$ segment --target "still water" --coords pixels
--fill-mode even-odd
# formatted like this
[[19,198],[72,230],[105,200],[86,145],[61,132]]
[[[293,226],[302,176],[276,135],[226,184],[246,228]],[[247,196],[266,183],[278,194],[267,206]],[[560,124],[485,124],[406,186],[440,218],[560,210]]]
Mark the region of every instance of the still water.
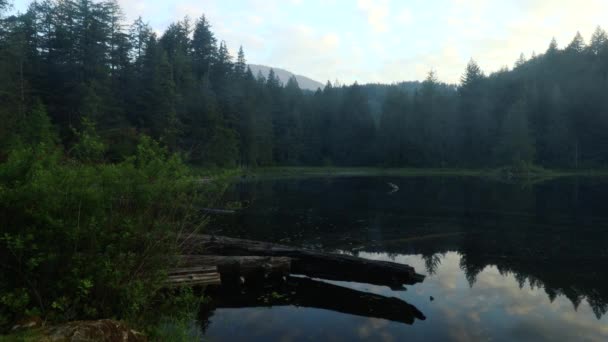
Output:
[[[409,264],[426,277],[425,281],[399,292],[386,287],[349,283],[331,283],[363,292],[398,298],[412,305],[425,316],[396,321],[375,318],[374,314],[361,315],[307,305],[296,306],[283,303],[279,306],[252,304],[248,307],[216,309],[202,322],[205,341],[485,341],[608,341],[608,180],[571,178],[534,184],[511,184],[474,178],[408,177],[344,177],[304,179],[247,180],[234,185],[225,200],[245,206],[236,215],[215,217],[210,226],[214,233],[235,237],[263,240],[353,254],[361,257]],[[325,301],[336,300],[317,293]]]

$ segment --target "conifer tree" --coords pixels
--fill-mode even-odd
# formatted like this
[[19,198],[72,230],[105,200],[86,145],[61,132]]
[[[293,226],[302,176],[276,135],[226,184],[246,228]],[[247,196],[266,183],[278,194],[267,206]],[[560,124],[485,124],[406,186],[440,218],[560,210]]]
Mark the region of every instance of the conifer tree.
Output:
[[211,26],[204,15],[196,21],[191,44],[194,76],[198,81],[202,80],[203,76],[208,73],[210,69],[215,63],[218,56],[217,47],[217,41],[214,35],[211,31]]
[[593,55],[598,55],[604,51],[608,50],[608,34],[602,28],[598,26],[592,35],[589,47]]
[[527,111],[527,104],[522,100],[518,100],[508,112],[502,124],[500,139],[497,149],[499,160],[506,164],[516,165],[529,164],[533,162],[535,153],[534,144],[529,127]]
[[518,59],[515,63],[515,68],[521,67],[521,66],[525,65],[527,61],[525,55],[522,53],[521,53]]
[[580,33],[578,31],[571,43],[566,47],[566,51],[572,52],[579,53],[583,52],[585,48],[585,44],[584,39]]
[[239,49],[237,60],[234,67],[236,76],[239,78],[244,78],[248,68],[246,61],[245,56],[242,45]]
[[552,39],[546,53],[548,55],[552,55],[556,54],[559,50],[558,48],[558,44],[555,38],[552,38]]

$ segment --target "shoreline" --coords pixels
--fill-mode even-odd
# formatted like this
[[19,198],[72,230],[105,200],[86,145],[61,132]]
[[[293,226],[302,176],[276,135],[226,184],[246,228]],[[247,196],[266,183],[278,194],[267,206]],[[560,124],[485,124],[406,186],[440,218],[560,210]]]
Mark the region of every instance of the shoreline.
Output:
[[504,181],[538,181],[569,177],[608,177],[608,170],[589,169],[585,170],[566,170],[533,168],[528,171],[519,173],[513,173],[506,168],[480,169],[434,168],[391,168],[369,167],[294,167],[278,166],[276,167],[269,167],[246,169],[242,171],[243,177],[262,178],[271,177],[275,178],[328,177],[354,177],[377,176],[420,177],[473,177]]

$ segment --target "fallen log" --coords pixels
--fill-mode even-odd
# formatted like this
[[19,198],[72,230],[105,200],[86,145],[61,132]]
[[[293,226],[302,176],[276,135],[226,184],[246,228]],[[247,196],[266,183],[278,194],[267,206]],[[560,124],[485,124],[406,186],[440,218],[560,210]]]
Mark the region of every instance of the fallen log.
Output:
[[353,315],[384,319],[412,325],[416,319],[425,320],[425,315],[414,306],[400,299],[367,293],[311,279],[295,277],[288,277],[284,284],[267,288],[247,288],[242,291],[236,292],[227,290],[223,287],[211,289],[209,293],[211,300],[211,309],[224,308],[266,307],[277,306],[295,306],[324,309]]
[[365,259],[343,254],[337,254],[305,249],[300,249],[283,245],[264,242],[215,236],[202,235],[190,236],[184,243],[186,253],[190,255],[209,256],[229,256],[243,258],[254,256],[259,257],[286,257],[291,259],[290,272],[316,278],[340,281],[347,281],[389,286],[394,289],[403,289],[403,285],[411,285],[424,281],[424,276],[416,273],[412,266],[390,262]]
[[278,279],[289,275],[291,267],[292,258],[282,257],[244,256],[195,255],[182,255],[180,258],[180,265],[192,267],[194,266],[203,267],[215,266],[221,277],[222,285],[239,285],[241,277],[245,278],[249,283],[259,283],[267,279]]
[[241,275],[247,275],[262,271],[268,273],[280,273],[286,275],[290,273],[291,258],[283,257],[251,256],[232,256],[210,255],[182,255],[180,258],[180,264],[185,267],[195,267],[216,266],[219,273],[237,273]]
[[221,285],[221,279],[216,266],[206,266],[198,267],[177,268],[169,271],[167,279],[165,282],[165,286],[169,287],[192,286],[198,286]]

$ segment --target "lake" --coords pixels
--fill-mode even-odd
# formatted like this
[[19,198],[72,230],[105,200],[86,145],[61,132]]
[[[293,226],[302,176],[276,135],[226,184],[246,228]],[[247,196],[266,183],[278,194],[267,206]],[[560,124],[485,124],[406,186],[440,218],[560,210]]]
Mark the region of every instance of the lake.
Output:
[[[367,315],[348,314],[343,311],[285,304],[272,306],[272,301],[257,307],[218,309],[201,318],[205,341],[432,341],[608,341],[608,180],[586,178],[567,178],[535,184],[511,184],[477,178],[439,177],[362,177],[267,179],[249,179],[235,184],[226,195],[226,203],[239,203],[245,207],[232,216],[214,216],[210,225],[211,232],[228,236],[269,241],[351,254],[366,258],[392,261],[408,264],[427,276],[424,282],[408,287],[406,291],[394,291],[386,287],[351,283],[331,283],[360,291],[400,299],[414,306],[424,315],[423,319],[411,317],[403,321],[386,320]],[[317,294],[326,301],[336,300],[321,293]]]

